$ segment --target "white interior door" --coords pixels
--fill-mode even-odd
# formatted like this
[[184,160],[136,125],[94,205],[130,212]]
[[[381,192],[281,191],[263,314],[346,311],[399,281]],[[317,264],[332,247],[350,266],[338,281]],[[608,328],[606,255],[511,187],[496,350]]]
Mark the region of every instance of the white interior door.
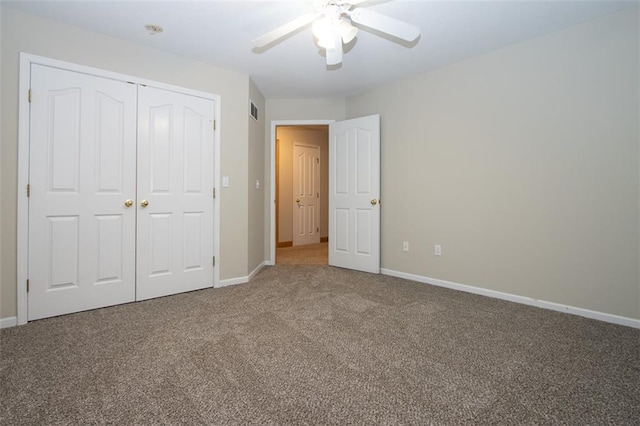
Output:
[[329,129],[329,154],[330,158],[329,187],[329,265],[375,273],[379,273],[380,269],[380,122],[379,114],[330,124]]
[[140,85],[138,95],[138,184],[137,280],[136,297],[140,300],[213,286],[213,239],[214,137],[213,121],[215,101]]
[[319,222],[320,214],[320,147],[316,146],[299,144],[295,143],[293,151],[293,240],[293,246],[320,243],[320,238]]
[[135,296],[135,208],[126,207],[125,200],[135,199],[136,123],[136,86],[126,83],[35,64],[31,68],[31,88],[32,92],[30,134],[29,261],[28,319],[31,320],[133,301]]

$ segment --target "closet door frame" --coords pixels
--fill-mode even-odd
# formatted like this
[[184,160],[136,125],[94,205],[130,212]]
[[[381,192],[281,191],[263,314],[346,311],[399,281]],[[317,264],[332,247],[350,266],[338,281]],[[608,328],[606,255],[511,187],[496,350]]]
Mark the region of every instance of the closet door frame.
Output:
[[[17,216],[17,280],[16,284],[17,302],[17,325],[27,324],[28,318],[28,302],[27,283],[29,271],[28,259],[29,253],[29,200],[27,194],[27,188],[29,180],[30,108],[29,95],[31,76],[31,68],[33,64],[37,64],[135,84],[144,85],[208,99],[215,101],[214,118],[216,126],[214,133],[214,187],[216,191],[216,197],[212,199],[214,206],[213,240],[214,246],[214,257],[220,259],[220,154],[220,128],[221,104],[219,95],[175,86],[127,75],[20,52],[19,87],[18,155]],[[220,277],[220,267],[218,261],[214,267],[214,278],[213,287],[219,287]]]

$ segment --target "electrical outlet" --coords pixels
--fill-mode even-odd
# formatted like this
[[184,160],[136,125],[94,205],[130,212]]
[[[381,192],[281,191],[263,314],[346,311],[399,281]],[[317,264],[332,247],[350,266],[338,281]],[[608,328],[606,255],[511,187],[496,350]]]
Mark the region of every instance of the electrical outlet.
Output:
[[408,252],[409,250],[409,242],[404,240],[402,249],[404,252]]
[[441,245],[436,244],[434,247],[434,252],[436,256],[441,256],[442,252],[442,250]]

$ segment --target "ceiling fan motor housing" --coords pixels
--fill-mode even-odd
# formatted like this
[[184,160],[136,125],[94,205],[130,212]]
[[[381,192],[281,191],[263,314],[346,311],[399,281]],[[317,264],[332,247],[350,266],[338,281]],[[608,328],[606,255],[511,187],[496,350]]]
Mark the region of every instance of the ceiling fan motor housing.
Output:
[[312,31],[318,41],[318,45],[326,49],[334,49],[337,42],[348,43],[354,39],[358,30],[352,25],[350,20],[347,16],[351,5],[340,1],[331,0],[324,2],[319,6],[319,10],[324,16],[313,23],[312,27]]

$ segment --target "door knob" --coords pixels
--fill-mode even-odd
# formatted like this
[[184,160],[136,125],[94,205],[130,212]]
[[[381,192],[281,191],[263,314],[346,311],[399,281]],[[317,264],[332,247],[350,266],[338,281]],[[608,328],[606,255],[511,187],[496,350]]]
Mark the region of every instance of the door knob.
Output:
[[370,204],[374,206],[378,204],[376,203],[378,203],[376,199],[373,199],[369,202],[372,203]]
[[125,207],[127,207],[127,208],[132,206],[133,204],[133,200],[131,199],[127,199],[124,203]]
[[149,204],[150,203],[146,200],[142,200],[140,204],[143,208],[146,208]]
[[296,203],[300,203],[301,199],[300,201],[300,198],[297,198],[296,201]]

